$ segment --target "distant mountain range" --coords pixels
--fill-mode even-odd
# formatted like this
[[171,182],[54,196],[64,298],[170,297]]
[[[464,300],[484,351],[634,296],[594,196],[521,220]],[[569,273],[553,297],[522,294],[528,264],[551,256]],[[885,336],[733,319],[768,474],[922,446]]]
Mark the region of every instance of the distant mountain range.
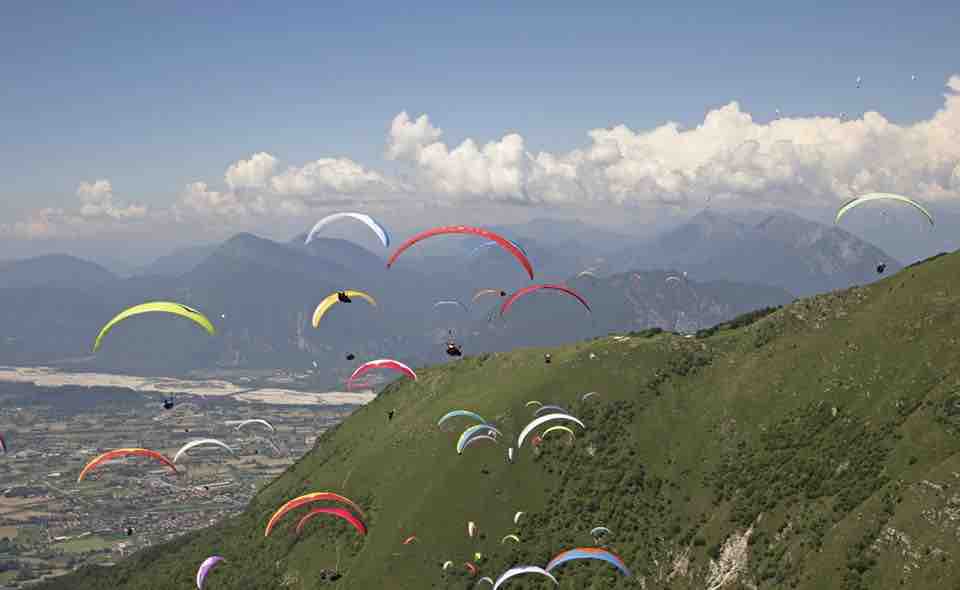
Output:
[[137,276],[178,276],[188,272],[197,266],[218,248],[221,244],[205,244],[180,248],[167,255],[161,257],[144,267],[139,269],[133,274]]
[[118,277],[101,265],[64,254],[52,254],[21,260],[0,262],[0,288],[12,288],[17,289],[43,287],[93,288],[116,281]]
[[783,211],[768,214],[757,223],[751,223],[707,210],[697,215],[688,223],[662,236],[644,248],[622,252],[615,258],[618,265],[636,268],[680,268],[697,280],[723,280],[760,283],[783,288],[798,296],[804,296],[871,282],[879,278],[876,269],[881,263],[886,265],[885,273],[896,273],[903,266],[878,248],[837,227],[823,225]]
[[[519,346],[560,344],[604,334],[655,327],[682,332],[704,328],[756,308],[787,303],[797,294],[830,290],[876,279],[875,264],[886,261],[888,274],[901,268],[880,250],[839,229],[823,226],[788,213],[775,213],[754,224],[708,211],[651,242],[631,244],[631,238],[575,222],[538,220],[525,225],[495,228],[523,245],[536,268],[536,282],[567,282],[591,302],[590,315],[573,299],[553,292],[538,293],[518,302],[505,319],[498,316],[499,297],[484,297],[474,304],[470,299],[480,287],[511,292],[530,282],[512,257],[497,248],[479,248],[483,239],[450,237],[416,245],[387,271],[382,257],[350,241],[320,238],[305,246],[301,235],[284,244],[243,232],[221,243],[178,250],[155,261],[130,278],[120,278],[96,264],[62,254],[0,263],[0,364],[59,363],[104,370],[175,373],[203,367],[270,368],[313,368],[316,362],[319,380],[335,385],[361,360],[392,356],[414,365],[445,361],[443,342],[452,335],[467,353],[508,350]],[[217,337],[206,337],[189,323],[146,315],[117,326],[96,356],[89,351],[101,325],[125,306],[156,299],[173,299],[203,310],[219,327]],[[309,325],[313,307],[326,293],[354,287],[370,292],[380,303],[375,309],[362,303],[339,306],[324,318],[319,330]],[[433,306],[440,299],[459,299],[471,309],[466,313]]]

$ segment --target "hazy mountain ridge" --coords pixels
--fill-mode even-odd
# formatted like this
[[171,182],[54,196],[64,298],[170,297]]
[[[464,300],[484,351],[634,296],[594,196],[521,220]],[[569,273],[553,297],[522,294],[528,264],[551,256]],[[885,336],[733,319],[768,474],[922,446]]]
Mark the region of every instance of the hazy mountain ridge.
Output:
[[[682,283],[665,283],[663,270],[628,273],[610,270],[633,259],[604,253],[624,238],[590,240],[589,224],[539,220],[533,229],[546,243],[525,235],[520,225],[505,233],[523,245],[534,264],[537,282],[568,282],[592,302],[593,314],[586,314],[572,299],[548,292],[522,299],[504,320],[498,317],[498,299],[470,300],[479,287],[511,292],[530,283],[513,257],[498,248],[476,249],[483,239],[448,237],[417,244],[387,271],[384,257],[352,242],[321,237],[304,246],[302,234],[283,244],[244,232],[216,245],[199,247],[208,254],[195,264],[186,256],[183,273],[140,275],[122,280],[105,273],[94,274],[109,280],[80,282],[96,294],[94,299],[73,295],[74,288],[33,287],[43,293],[12,292],[0,284],[0,301],[6,301],[5,344],[0,344],[0,363],[71,361],[91,368],[176,373],[206,366],[311,368],[317,362],[320,381],[332,386],[357,364],[344,359],[349,352],[361,359],[398,356],[413,364],[445,361],[443,345],[450,329],[467,353],[506,351],[517,346],[555,345],[614,332],[656,327],[687,332],[702,329],[752,309],[787,303],[794,292],[774,285],[777,277],[831,276],[842,282],[855,270],[867,280],[874,280],[871,247],[840,231],[778,213],[755,228],[724,216],[703,215],[661,238],[664,262],[645,266],[687,275]],[[182,322],[146,316],[116,328],[97,357],[90,357],[90,345],[97,329],[118,310],[146,300],[174,299],[204,310],[221,329],[215,338],[202,337]],[[309,325],[313,308],[323,295],[346,287],[367,290],[381,303],[375,311],[362,304],[341,306],[326,316],[320,330]],[[451,319],[433,309],[434,301],[452,298],[466,302],[471,312]],[[692,260],[705,251],[715,257],[710,265],[668,264],[670,257]],[[17,262],[20,268],[52,268],[48,260]],[[86,301],[82,317],[66,312],[74,302]],[[743,244],[756,244],[750,255],[762,257],[748,264]],[[576,226],[574,238],[557,232]],[[82,261],[67,257],[73,266],[85,268]],[[770,261],[770,253],[788,263]],[[575,278],[585,268],[594,273]],[[647,253],[652,249],[640,245],[635,249]]]
[[0,262],[0,289],[7,288],[60,287],[83,289],[99,287],[117,280],[118,277],[99,264],[64,254],[51,254],[25,259]]
[[147,276],[155,275],[164,276],[178,276],[191,271],[218,248],[220,244],[204,244],[179,248],[168,254],[158,258],[149,264],[139,269],[135,274]]
[[638,268],[679,268],[699,280],[729,280],[741,282],[758,282],[783,288],[797,295],[810,295],[874,281],[882,277],[875,272],[878,264],[886,264],[886,273],[898,272],[903,266],[878,248],[837,227],[826,226],[785,211],[772,212],[758,223],[747,223],[731,215],[725,215],[706,210],[697,215],[688,223],[658,238],[643,252],[624,252],[619,255],[619,260],[633,260]]

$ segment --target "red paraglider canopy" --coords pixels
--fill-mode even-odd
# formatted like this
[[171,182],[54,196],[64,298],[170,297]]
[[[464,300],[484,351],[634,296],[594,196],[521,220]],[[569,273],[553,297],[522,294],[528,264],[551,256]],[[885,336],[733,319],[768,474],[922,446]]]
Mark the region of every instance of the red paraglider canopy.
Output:
[[289,512],[305,505],[315,502],[324,501],[337,502],[348,505],[355,510],[358,514],[363,515],[363,513],[357,505],[351,500],[341,495],[331,492],[313,492],[298,497],[287,502],[274,512],[267,524],[264,537],[268,536],[278,521]]
[[347,381],[348,390],[352,388],[355,380],[362,375],[367,372],[374,369],[390,369],[402,373],[417,381],[417,375],[412,369],[403,363],[392,359],[380,359],[365,363],[356,369]]
[[590,313],[591,309],[587,301],[575,291],[563,285],[549,284],[539,284],[522,288],[513,294],[501,305],[500,314],[502,316],[508,311],[515,301],[524,296],[537,291],[547,289],[560,291],[576,298]]
[[458,225],[460,226],[443,226],[424,231],[412,237],[399,246],[386,263],[389,269],[401,253],[420,241],[437,235],[454,234],[470,234],[480,236],[493,241],[517,259],[527,272],[531,280],[534,278],[534,272],[530,261],[520,248],[511,241],[491,231],[475,227]]
[[351,524],[357,531],[360,535],[366,535],[367,531],[365,524],[349,511],[343,508],[323,507],[321,508],[315,508],[301,518],[296,526],[296,534],[300,534],[307,521],[318,515],[325,514],[336,516],[345,520]]
[[141,448],[122,448],[106,452],[94,458],[87,463],[81,471],[76,482],[81,482],[89,472],[102,464],[120,457],[133,456],[140,456],[150,458],[162,463],[171,469],[174,473],[178,473],[176,467],[171,461],[161,454],[152,450]]

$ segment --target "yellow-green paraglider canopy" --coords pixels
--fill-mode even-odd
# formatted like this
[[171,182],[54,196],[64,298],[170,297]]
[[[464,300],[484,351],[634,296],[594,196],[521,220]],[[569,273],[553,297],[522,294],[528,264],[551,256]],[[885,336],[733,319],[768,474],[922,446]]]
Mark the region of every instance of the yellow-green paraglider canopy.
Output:
[[[338,292],[334,292],[326,297],[319,303],[314,312],[312,319],[312,324],[314,328],[318,328],[320,321],[325,313],[334,305],[340,302],[338,296]],[[365,292],[354,290],[348,290],[343,292],[346,295],[351,298],[358,297],[365,300],[373,306],[377,306],[376,300],[371,296]]]
[[187,306],[175,302],[163,301],[155,301],[137,305],[124,310],[111,319],[100,331],[96,338],[93,349],[94,353],[98,350],[105,335],[118,323],[130,317],[144,313],[161,312],[178,315],[189,319],[204,328],[209,334],[213,335],[217,332],[210,320],[200,312]]

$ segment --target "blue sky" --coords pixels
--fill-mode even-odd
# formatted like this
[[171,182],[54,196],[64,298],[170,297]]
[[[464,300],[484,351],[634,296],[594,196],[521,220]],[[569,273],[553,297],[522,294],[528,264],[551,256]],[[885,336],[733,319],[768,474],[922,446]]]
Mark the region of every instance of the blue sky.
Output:
[[895,123],[907,124],[928,118],[944,104],[944,82],[960,70],[960,3],[847,2],[828,7],[813,3],[474,2],[365,2],[238,3],[186,2],[4,3],[0,9],[0,72],[2,76],[0,150],[5,172],[0,194],[0,215],[13,220],[40,207],[74,207],[78,183],[108,178],[117,197],[155,207],[168,206],[187,183],[201,180],[220,187],[226,166],[264,150],[287,166],[327,157],[345,157],[376,170],[389,171],[400,165],[383,158],[388,127],[398,112],[426,113],[451,148],[469,136],[484,144],[512,131],[523,135],[525,150],[561,153],[588,145],[588,130],[624,123],[634,130],[649,130],[670,120],[696,127],[707,112],[735,100],[757,120],[769,120],[778,108],[788,117],[876,110]]

